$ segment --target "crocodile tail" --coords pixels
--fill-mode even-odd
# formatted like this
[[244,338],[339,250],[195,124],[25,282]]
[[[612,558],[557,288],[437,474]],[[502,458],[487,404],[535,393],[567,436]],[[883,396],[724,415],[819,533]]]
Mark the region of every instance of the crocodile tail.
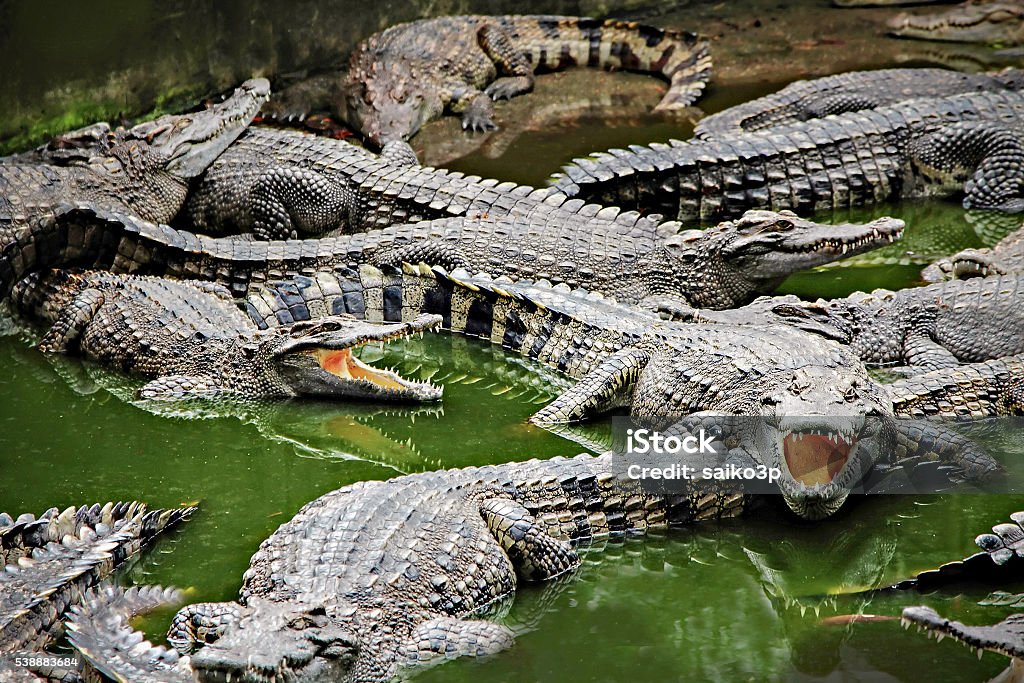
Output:
[[687,107],[700,97],[710,77],[711,61],[709,42],[705,37],[690,32],[665,29],[628,21],[555,16],[504,17],[503,22],[509,25],[535,69],[551,70],[573,65],[659,74],[670,82],[669,90],[656,107],[655,112]]

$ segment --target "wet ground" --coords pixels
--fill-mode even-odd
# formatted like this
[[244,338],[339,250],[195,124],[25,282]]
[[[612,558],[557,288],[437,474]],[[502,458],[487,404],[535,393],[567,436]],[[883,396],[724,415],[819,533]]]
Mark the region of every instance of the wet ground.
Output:
[[[1024,496],[1004,494],[944,494],[859,499],[824,524],[802,524],[771,504],[750,518],[661,537],[592,549],[578,576],[552,587],[524,589],[505,619],[525,631],[514,650],[483,662],[460,661],[423,674],[424,681],[698,680],[901,681],[982,681],[1002,670],[1007,660],[902,631],[894,620],[832,625],[828,617],[858,613],[895,616],[904,605],[925,603],[956,619],[995,621],[1009,610],[976,605],[992,587],[968,586],[947,593],[849,595],[852,591],[878,586],[972,552],[974,536],[1024,506]],[[416,471],[576,453],[580,447],[524,422],[558,388],[515,359],[481,344],[443,337],[391,345],[387,362],[445,385],[444,405],[435,411],[303,403],[246,406],[217,417],[155,415],[130,403],[132,385],[73,359],[43,358],[20,332],[0,338],[0,509],[18,512],[99,500],[139,498],[164,507],[199,501],[200,513],[180,533],[161,543],[123,578],[189,587],[189,601],[233,599],[249,558],[263,539],[307,501],[344,484]],[[95,51],[98,38],[62,25],[60,36],[81,55],[71,77],[53,78],[68,57],[41,41],[53,25],[43,10],[3,6],[11,22],[0,24],[0,53],[26,70],[0,78],[9,116],[7,134],[29,135],[53,124],[55,109],[89,120],[143,110],[227,86],[249,64],[270,71],[297,68],[394,19],[428,6],[397,9],[386,19],[358,15],[348,34],[330,32],[347,18],[316,3],[297,3],[291,29],[283,11],[254,4],[262,23],[233,22],[232,3],[205,9],[185,4],[164,15],[154,3],[126,3],[119,27],[149,35],[149,49],[134,33],[123,53]],[[665,86],[655,80],[635,75],[577,72],[543,77],[535,93],[498,107],[500,130],[486,136],[465,137],[453,119],[431,124],[414,142],[427,163],[537,185],[570,158],[608,147],[688,136],[698,111],[666,118],[648,113]],[[879,37],[886,10],[832,10],[824,2],[684,3],[672,10],[645,11],[652,22],[702,30],[713,36],[717,75],[701,109],[711,113],[800,77],[899,64],[915,49],[911,63],[930,63],[925,47]],[[922,263],[965,247],[991,244],[1015,225],[965,211],[949,202],[878,207],[825,220],[867,219],[882,214],[903,216],[910,224],[905,241],[851,263],[793,277],[783,289],[807,296],[838,296],[855,290],[914,285]],[[1024,478],[1019,425],[1002,423],[979,436],[1010,469],[1012,482]],[[601,12],[600,3],[546,3],[542,11]],[[170,619],[166,612],[144,621],[150,635],[159,637]],[[482,3],[455,3],[434,10],[477,11]],[[62,17],[92,27],[93,16]],[[90,101],[98,81],[110,86]]]

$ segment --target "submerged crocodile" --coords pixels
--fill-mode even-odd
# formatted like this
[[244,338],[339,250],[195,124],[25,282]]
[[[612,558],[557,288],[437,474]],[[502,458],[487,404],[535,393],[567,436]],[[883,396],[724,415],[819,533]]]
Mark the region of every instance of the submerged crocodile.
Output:
[[16,666],[13,655],[42,649],[60,634],[64,612],[80,600],[85,590],[109,574],[165,530],[187,519],[196,508],[148,511],[143,504],[132,502],[66,508],[63,512],[54,508],[37,517],[27,513],[16,518],[0,513],[0,564],[5,568],[0,574],[0,651],[0,680],[34,680],[29,672]]
[[424,401],[440,399],[440,387],[403,378],[395,373],[367,365],[353,355],[354,350],[368,343],[392,341],[439,325],[438,316],[421,316],[406,324],[375,324],[337,315],[262,332],[235,303],[227,289],[212,283],[113,274],[103,271],[72,272],[59,270],[44,274],[35,273],[17,284],[13,297],[16,310],[51,326],[38,345],[45,352],[79,351],[86,357],[152,380],[140,389],[139,396],[150,399],[237,397],[244,399],[302,396],[410,401]]
[[[982,551],[961,561],[949,563],[936,570],[922,573],[913,579],[899,583],[896,588],[913,588],[932,589],[949,582],[971,580],[1019,582],[1024,561],[1024,512],[1010,514],[1010,522],[993,526],[992,533],[980,534],[975,541]],[[914,606],[903,609],[901,620],[906,629],[913,625],[940,641],[947,636],[976,651],[979,657],[986,650],[1011,658],[1011,666],[993,681],[1020,681],[1024,675],[1024,614],[1014,613],[996,624],[973,626],[944,618],[932,608],[925,606]],[[999,604],[1000,593],[996,593],[982,604]],[[1005,595],[1012,599],[1020,597]]]
[[619,20],[598,20],[578,17],[517,15],[513,16],[455,16],[434,18],[393,26],[368,38],[353,51],[343,85],[344,119],[377,145],[410,138],[423,124],[448,110],[461,113],[464,128],[475,130],[494,128],[493,101],[522,94],[533,88],[535,70],[550,70],[576,65],[658,73],[672,83],[656,109],[667,110],[688,106],[700,96],[710,75],[711,61],[707,40],[689,32],[667,30]]
[[937,41],[984,43],[990,45],[1024,45],[1024,8],[1018,0],[990,0],[986,2],[968,2],[940,12],[924,14],[901,13],[888,22],[890,34],[900,37]]
[[635,227],[654,229],[660,217],[623,213],[618,209],[571,200],[548,187],[540,189],[404,163],[396,163],[393,155],[378,155],[346,142],[293,131],[252,127],[210,166],[190,197],[185,211],[189,224],[211,234],[229,230],[250,231],[262,239],[282,239],[302,234],[319,234],[338,229],[355,232],[397,224],[455,216],[484,215],[495,217],[510,215],[554,221],[612,224],[626,233]]
[[733,216],[751,208],[789,209],[803,213],[916,197],[941,197],[964,191],[964,208],[985,208],[1011,212],[1024,211],[1024,193],[1019,169],[1024,162],[1024,138],[1020,131],[1024,117],[1024,93],[1006,91],[925,99],[782,126],[761,132],[719,140],[687,143],[674,141],[599,153],[565,167],[553,186],[572,197],[646,211],[653,211],[685,221]]
[[148,223],[132,216],[82,208],[68,210],[59,218],[31,230],[0,259],[0,293],[35,267],[72,264],[207,280],[206,272],[221,271],[220,279],[240,295],[249,283],[292,273],[310,273],[366,263],[397,266],[404,262],[425,262],[443,267],[561,283],[613,296],[620,302],[650,305],[670,301],[683,306],[726,308],[741,304],[758,294],[772,291],[788,274],[892,243],[902,234],[903,221],[883,217],[867,224],[826,225],[803,220],[788,212],[753,211],[711,229],[679,232],[670,223],[653,230],[636,228],[626,236],[610,225],[554,224],[541,218],[450,218],[331,238],[260,243],[243,237],[211,238]]
[[694,135],[700,139],[719,139],[727,135],[758,131],[826,116],[887,106],[911,99],[952,96],[956,94],[978,92],[1018,91],[1024,89],[1024,72],[1012,68],[1001,71],[981,74],[956,73],[945,69],[921,68],[901,68],[850,72],[809,80],[798,81],[773,94],[737,105],[702,119],[695,128]]
[[922,272],[923,279],[930,282],[937,282],[947,279],[960,279],[1005,274],[1024,274],[1024,225],[1020,229],[1007,236],[991,248],[967,249],[933,263]]
[[[246,82],[223,102],[201,112],[164,116],[128,129],[111,130],[102,124],[78,132],[81,147],[61,163],[40,163],[38,159],[26,158],[0,164],[0,237],[7,241],[21,226],[51,214],[57,205],[71,201],[88,201],[100,206],[122,209],[152,220],[169,222],[184,204],[191,180],[195,178],[243,132],[269,95],[269,84],[264,78]],[[60,162],[61,157],[50,153],[43,161]]]
[[1024,353],[1024,275],[1007,275],[948,282],[896,291],[879,290],[831,300],[803,301],[794,296],[761,298],[742,308],[723,312],[679,311],[679,319],[701,322],[753,323],[782,322],[839,342],[850,348],[867,364],[909,366],[922,370],[933,370]]

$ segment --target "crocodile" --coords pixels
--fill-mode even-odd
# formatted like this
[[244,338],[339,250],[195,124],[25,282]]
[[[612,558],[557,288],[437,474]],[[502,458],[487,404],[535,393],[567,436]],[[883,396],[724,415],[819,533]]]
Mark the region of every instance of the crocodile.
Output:
[[937,68],[897,68],[850,72],[809,80],[797,81],[772,94],[734,106],[704,118],[695,126],[694,137],[701,139],[720,139],[726,136],[758,131],[826,116],[887,106],[911,99],[938,97],[975,92],[1019,91],[1024,89],[1024,71],[1012,68],[994,72],[975,74],[959,73]]
[[1005,237],[991,248],[967,249],[933,263],[922,271],[922,278],[929,282],[937,282],[948,279],[962,279],[1003,274],[1024,274],[1024,225],[1021,228]]
[[1024,140],[1020,131],[1024,115],[1024,93],[1004,91],[917,100],[778,127],[763,132],[710,141],[658,143],[599,153],[566,166],[552,187],[578,199],[661,213],[681,221],[710,220],[732,216],[750,208],[789,209],[802,214],[914,197],[943,197],[964,191],[963,207],[1018,212],[1024,209],[1019,167],[1024,161]]
[[16,311],[51,326],[37,346],[44,352],[80,351],[85,357],[152,380],[138,391],[141,398],[158,400],[237,397],[243,399],[305,396],[404,401],[427,401],[440,399],[441,389],[431,384],[406,379],[389,370],[374,368],[355,357],[352,352],[365,344],[390,341],[438,326],[440,317],[424,315],[404,324],[375,324],[336,315],[262,332],[235,303],[227,289],[213,283],[113,274],[107,271],[56,271],[35,273],[20,282],[12,294]]
[[[948,583],[964,581],[1004,582],[1019,581],[1022,567],[1024,530],[1024,512],[1016,512],[1010,515],[1011,521],[994,526],[991,533],[981,534],[975,540],[981,551],[963,560],[946,564],[938,569],[920,573],[915,578],[901,582],[894,587],[899,589],[914,588],[921,590],[931,590]],[[935,609],[925,606],[913,606],[902,610],[901,623],[906,629],[913,625],[940,641],[947,636],[975,651],[979,657],[987,650],[1011,658],[1010,667],[993,681],[1020,681],[1024,675],[1024,613],[1011,614],[1001,621],[990,625],[973,626],[942,617]],[[1005,604],[1000,598],[1020,598],[997,592],[981,603],[991,605]]]
[[832,0],[833,4],[838,7],[878,7],[908,5],[935,4],[939,4],[951,2],[955,2],[957,0]]
[[[528,279],[540,278],[615,296],[619,302],[642,304],[672,300],[680,305],[719,308],[741,305],[757,294],[771,291],[789,274],[892,243],[902,235],[903,221],[883,217],[866,224],[825,225],[803,220],[789,212],[751,211],[736,220],[705,230],[680,231],[668,222],[653,230],[634,229],[632,235],[623,235],[611,225],[580,226],[578,221],[561,227],[541,218],[497,217],[449,218],[350,235],[279,242],[258,242],[239,236],[212,238],[149,223],[127,214],[104,213],[82,207],[65,212],[62,218],[28,233],[0,259],[0,296],[20,275],[30,272],[41,249],[66,253],[46,262],[49,266],[65,263],[192,278],[216,270],[231,274],[221,279],[241,295],[249,282],[278,274],[311,272],[366,263],[397,266],[406,261]],[[101,251],[104,255],[69,255],[68,251]]]
[[1024,45],[1024,7],[1017,0],[991,0],[987,2],[968,2],[938,13],[920,14],[901,13],[890,20],[888,24],[890,34],[898,37],[940,41],[981,43],[991,45]]
[[410,138],[428,121],[439,117],[446,110],[460,113],[465,129],[484,130],[495,128],[493,102],[529,92],[533,88],[535,70],[550,70],[579,65],[656,73],[670,81],[670,87],[655,109],[660,112],[688,106],[700,96],[710,75],[711,63],[708,41],[696,34],[647,26],[633,22],[562,16],[511,15],[507,16],[447,16],[395,25],[364,40],[353,52],[342,84],[343,118],[376,145]]
[[12,655],[40,650],[61,634],[63,616],[69,607],[79,602],[83,593],[137,553],[163,531],[189,518],[196,508],[190,507],[148,510],[142,503],[132,502],[66,508],[63,512],[54,507],[38,517],[28,513],[15,517],[0,512],[0,564],[5,568],[0,577],[0,651],[0,678],[14,680],[34,680],[30,673],[16,665]]
[[1024,297],[1024,275],[1008,275],[939,283],[896,291],[876,290],[870,293],[857,292],[847,297],[829,300],[803,301],[794,296],[760,298],[747,306],[728,311],[676,311],[678,319],[700,322],[754,323],[783,322],[837,341],[850,348],[866,363],[882,366],[900,366],[899,371],[934,370],[1024,353],[1024,313],[1020,310]]
[[[112,130],[103,124],[77,132],[76,139],[82,146],[61,163],[42,163],[36,158],[0,164],[0,236],[6,241],[21,227],[49,216],[57,205],[70,201],[91,201],[98,205],[126,210],[156,221],[168,221],[176,215],[185,202],[191,180],[195,178],[243,132],[269,94],[269,84],[264,78],[244,82],[227,100],[202,111],[178,115],[168,115],[125,129]],[[61,162],[57,156],[48,153],[41,161]]]
[[[353,232],[416,221],[468,215],[515,216],[593,223],[609,223],[627,232],[636,227],[654,229],[660,218],[622,212],[618,209],[571,200],[551,189],[525,186],[406,163],[396,163],[393,155],[377,155],[350,143],[296,131],[254,127],[241,136],[206,172],[192,192],[184,212],[188,225],[213,235],[231,230],[250,232],[263,239],[284,239],[300,235],[319,234],[338,229]],[[396,148],[392,143],[385,151]]]

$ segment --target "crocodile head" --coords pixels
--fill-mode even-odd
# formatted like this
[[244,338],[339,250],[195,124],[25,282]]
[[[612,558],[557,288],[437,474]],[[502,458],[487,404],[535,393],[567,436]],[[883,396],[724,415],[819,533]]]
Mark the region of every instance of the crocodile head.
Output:
[[1024,6],[1017,2],[965,3],[945,12],[921,15],[902,13],[894,17],[888,22],[889,32],[895,36],[937,41],[968,42],[1012,45],[1024,42]]
[[262,105],[269,97],[270,89],[268,80],[260,78],[246,81],[227,99],[202,111],[176,115],[167,115],[137,125],[122,133],[121,144],[145,143],[150,151],[164,161],[166,170],[178,178],[189,179],[199,175],[245,130]]
[[358,644],[351,632],[330,614],[333,608],[306,602],[276,602],[255,598],[237,610],[231,623],[226,626],[213,643],[207,644],[191,655],[190,661],[195,678],[202,683],[295,683],[344,680],[359,652]]
[[789,507],[802,518],[821,519],[834,513],[877,461],[891,449],[895,426],[891,400],[883,386],[871,379],[862,363],[842,346],[789,328],[775,327],[770,335],[762,331],[751,334],[738,325],[731,334],[723,330],[720,351],[687,351],[680,347],[672,348],[671,337],[661,343],[669,348],[652,354],[633,385],[630,403],[633,419],[660,430],[697,411],[730,416],[727,422],[741,449],[757,463],[779,471],[778,485]]
[[381,344],[437,328],[442,322],[441,316],[424,314],[407,323],[376,323],[363,321],[347,316],[333,316],[274,329],[255,344],[242,347],[242,353],[250,355],[257,365],[264,367],[286,394],[295,396],[396,401],[431,401],[441,399],[442,388],[426,381],[422,382],[404,378],[391,370],[376,368],[356,358],[353,351],[368,344]]
[[[969,626],[957,621],[952,621],[944,618],[931,608],[924,606],[906,607],[902,613],[901,621],[905,628],[916,625],[919,631],[924,631],[940,640],[947,636],[976,651],[980,657],[982,651],[986,650],[1014,658],[1024,658],[1024,614],[1012,614],[998,624],[981,626]],[[1021,666],[1024,662],[1015,662],[1015,666]],[[1006,678],[1005,680],[1018,680],[1015,678]]]
[[443,114],[444,106],[436,92],[431,92],[426,80],[406,61],[398,60],[386,63],[375,61],[362,65],[357,78],[354,76],[346,83],[343,94],[348,123],[356,128],[368,139],[379,147],[389,142],[409,139],[427,122]]
[[784,278],[793,273],[890,244],[901,237],[905,224],[900,220],[884,217],[866,224],[821,224],[802,219],[788,211],[751,210],[738,219],[703,230],[687,230],[668,238],[665,245],[673,258],[676,283],[689,303],[700,308],[730,308],[747,302],[752,296],[773,290]]

